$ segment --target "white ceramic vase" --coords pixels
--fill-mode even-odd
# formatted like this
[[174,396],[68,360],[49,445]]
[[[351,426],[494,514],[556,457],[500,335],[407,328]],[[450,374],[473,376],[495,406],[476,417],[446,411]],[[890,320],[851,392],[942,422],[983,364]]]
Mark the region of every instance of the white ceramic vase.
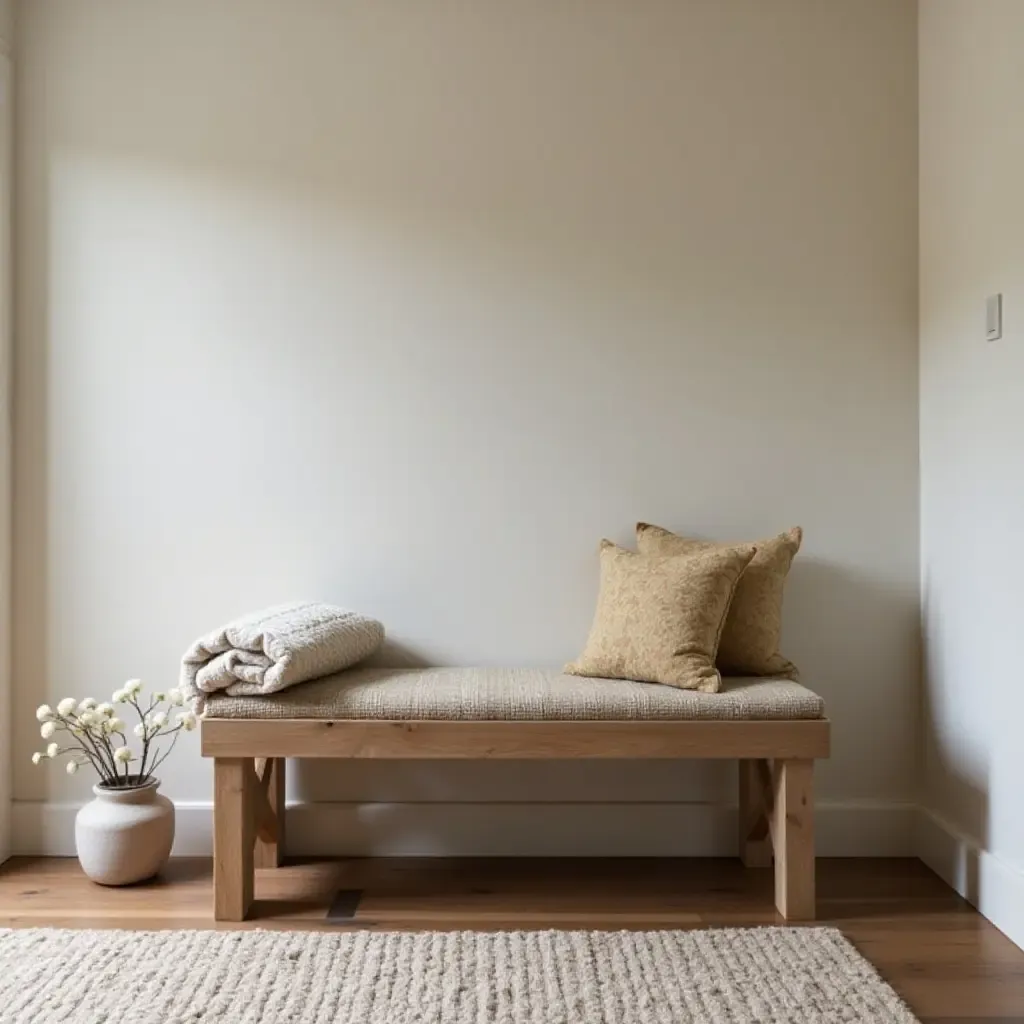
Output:
[[121,886],[147,879],[159,872],[169,858],[175,831],[174,804],[159,792],[159,779],[151,779],[142,786],[116,788],[97,785],[92,788],[96,798],[78,811],[75,832],[78,857],[85,874],[93,881],[104,885]]

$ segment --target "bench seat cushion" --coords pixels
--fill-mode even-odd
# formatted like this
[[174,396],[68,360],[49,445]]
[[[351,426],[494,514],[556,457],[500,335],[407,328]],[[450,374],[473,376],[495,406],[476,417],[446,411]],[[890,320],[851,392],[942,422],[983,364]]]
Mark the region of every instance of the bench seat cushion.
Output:
[[822,699],[796,682],[758,678],[724,678],[721,693],[708,694],[652,683],[564,675],[556,670],[513,668],[450,668],[406,669],[362,667],[349,670],[263,697],[232,697],[211,694],[205,709],[209,718],[247,719],[516,720],[784,720],[821,718],[825,712]]

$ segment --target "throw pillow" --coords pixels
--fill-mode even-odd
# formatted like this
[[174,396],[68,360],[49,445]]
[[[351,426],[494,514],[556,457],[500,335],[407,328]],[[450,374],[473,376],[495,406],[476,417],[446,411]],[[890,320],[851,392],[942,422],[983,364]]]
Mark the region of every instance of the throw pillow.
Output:
[[[752,676],[773,676],[798,679],[797,668],[779,652],[782,622],[783,593],[787,574],[802,542],[802,529],[797,527],[772,539],[753,542],[758,550],[739,582],[725,621],[717,656],[718,669],[725,675]],[[692,554],[722,546],[677,535],[656,526],[640,523],[637,527],[637,543],[640,553],[663,556]]]
[[722,679],[715,665],[715,657],[729,604],[742,573],[755,554],[754,546],[714,547],[679,556],[644,555],[626,550],[606,540],[600,544],[600,587],[594,620],[584,651],[578,660],[566,666],[565,672],[575,675],[640,680],[711,693],[718,692]]

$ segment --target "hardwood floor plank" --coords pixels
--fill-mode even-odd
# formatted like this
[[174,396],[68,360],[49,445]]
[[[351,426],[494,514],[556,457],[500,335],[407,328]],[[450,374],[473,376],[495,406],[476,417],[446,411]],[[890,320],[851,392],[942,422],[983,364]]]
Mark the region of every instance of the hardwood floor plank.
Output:
[[[157,880],[121,889],[101,888],[86,880],[74,859],[18,859],[0,867],[0,927],[273,929],[296,930],[540,929],[553,927],[591,929],[741,927],[784,923],[773,906],[771,869],[744,869],[736,859],[366,859],[297,861],[277,869],[257,870],[251,919],[241,924],[212,921],[212,867],[210,859],[175,859]],[[1024,1020],[1024,954],[922,864],[910,859],[818,861],[818,924],[838,927],[882,973],[926,1024],[1022,1024]],[[327,922],[326,913],[338,890],[361,890],[363,895],[351,921]]]

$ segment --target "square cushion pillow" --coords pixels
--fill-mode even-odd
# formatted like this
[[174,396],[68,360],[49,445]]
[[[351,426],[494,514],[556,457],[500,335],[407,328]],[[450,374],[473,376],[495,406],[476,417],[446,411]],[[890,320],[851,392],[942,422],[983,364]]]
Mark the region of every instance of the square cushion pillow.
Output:
[[718,692],[722,680],[714,662],[725,619],[737,583],[756,552],[754,546],[710,547],[682,555],[646,555],[630,552],[605,539],[600,548],[600,585],[596,612],[585,648],[579,659],[565,667],[565,672],[576,675],[646,681],[710,693]]
[[[784,585],[789,569],[802,541],[802,530],[797,527],[772,539],[753,542],[757,552],[739,581],[726,619],[717,655],[717,666],[723,674],[742,676],[772,676],[798,679],[797,668],[779,653]],[[723,546],[733,551],[735,547],[686,538],[649,524],[637,524],[637,545],[641,553],[654,556],[690,555]]]

